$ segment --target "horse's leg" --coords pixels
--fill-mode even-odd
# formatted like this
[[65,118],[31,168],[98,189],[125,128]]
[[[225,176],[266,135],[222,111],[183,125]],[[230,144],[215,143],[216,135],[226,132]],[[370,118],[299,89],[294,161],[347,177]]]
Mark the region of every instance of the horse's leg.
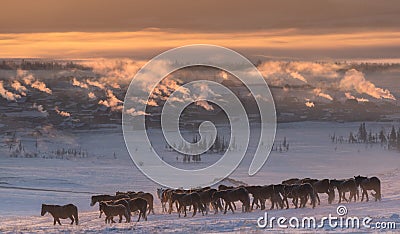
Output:
[[[196,204],[193,204],[193,213],[192,217],[194,217],[196,215],[198,207]],[[203,213],[203,215],[204,215],[204,214]]]
[[265,207],[266,199],[262,198],[258,199],[260,200],[260,208],[261,210],[265,210]]
[[99,218],[101,218],[103,212],[100,210]]
[[367,203],[369,200],[369,198],[367,190],[365,190],[366,200]]
[[56,225],[56,221],[57,222],[55,217],[54,219],[53,217],[54,220],[53,225]]
[[[234,214],[234,210],[231,203],[235,204],[233,203],[235,202],[229,202],[228,205],[229,203],[229,207]],[[236,211],[236,206],[235,209]]]
[[[318,201],[318,205],[320,205],[320,199],[318,193],[315,193],[315,197],[316,197]],[[311,198],[311,200],[311,205],[313,202]],[[327,191],[328,196],[329,198],[329,194]]]
[[61,225],[60,220],[61,219],[57,218],[57,221],[59,225]]
[[74,222],[74,217],[73,219],[72,214],[69,218],[71,219],[71,226]]
[[229,203],[225,201],[225,205],[224,214],[228,213],[227,212],[228,204]]
[[184,217],[187,217],[187,210],[186,205],[184,205],[184,209],[185,213]]
[[286,203],[286,209],[289,209],[289,205],[287,197],[284,197],[284,203]]
[[237,209],[236,204],[235,206],[235,202],[230,202],[232,203],[235,210]]

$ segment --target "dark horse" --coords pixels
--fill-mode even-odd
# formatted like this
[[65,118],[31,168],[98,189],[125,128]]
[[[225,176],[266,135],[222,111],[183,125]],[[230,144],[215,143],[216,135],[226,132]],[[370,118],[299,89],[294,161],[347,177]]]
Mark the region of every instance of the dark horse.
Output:
[[93,206],[98,202],[104,201],[117,200],[126,198],[129,199],[131,198],[127,195],[126,195],[123,194],[114,196],[110,195],[96,195],[91,197],[91,201],[90,206]]
[[[339,180],[333,179],[335,180],[330,180],[331,185],[337,188],[339,196],[339,202],[340,204],[343,198],[346,202],[351,202],[351,201],[353,197],[355,202],[356,200],[356,196],[358,191],[355,179]],[[350,192],[349,200],[345,197],[345,193],[348,192]]]
[[246,212],[250,212],[250,198],[249,193],[246,188],[241,187],[240,188],[224,190],[218,191],[213,194],[213,200],[215,201],[219,199],[223,199],[225,203],[225,207],[224,214],[226,214],[228,206],[234,214],[234,210],[231,204],[232,203],[236,201],[241,201],[242,203],[242,207],[244,207],[244,211]]
[[318,205],[320,205],[320,199],[318,195],[318,193],[326,193],[328,196],[328,204],[331,204],[333,201],[335,197],[335,194],[333,186],[331,186],[329,179],[325,179],[321,180],[317,180],[312,183],[311,183],[314,189],[316,197],[318,201]]
[[77,226],[79,222],[78,215],[78,210],[76,206],[72,204],[68,204],[63,206],[55,205],[50,205],[42,204],[41,212],[41,216],[45,216],[46,212],[50,213],[53,217],[54,219],[54,223],[53,223],[55,226],[57,221],[59,225],[61,225],[60,221],[60,217],[61,219],[65,219],[70,218],[72,222],[71,221],[71,226],[74,222]]
[[187,212],[186,206],[193,206],[193,213],[192,217],[196,215],[197,211],[197,210],[204,211],[204,208],[202,204],[200,196],[197,192],[192,192],[194,193],[187,193],[189,194],[183,193],[173,193],[171,197],[171,201],[172,203],[176,201],[179,203],[178,214],[179,218],[183,208],[185,214],[184,217],[188,216],[187,215],[186,210]]
[[147,217],[146,213],[148,204],[146,200],[142,198],[133,198],[135,199],[131,199],[127,202],[129,202],[129,206],[130,212],[134,212],[139,211],[139,216],[137,222],[139,222],[141,217],[143,217],[147,222]]
[[366,200],[368,203],[369,199],[367,191],[369,190],[371,190],[375,191],[375,194],[371,193],[372,196],[375,197],[375,201],[381,200],[381,184],[380,180],[376,177],[370,177],[372,178],[364,177],[359,175],[354,177],[356,181],[356,184],[361,187],[362,191],[362,196],[361,200],[362,202],[364,198],[364,194],[366,196]]

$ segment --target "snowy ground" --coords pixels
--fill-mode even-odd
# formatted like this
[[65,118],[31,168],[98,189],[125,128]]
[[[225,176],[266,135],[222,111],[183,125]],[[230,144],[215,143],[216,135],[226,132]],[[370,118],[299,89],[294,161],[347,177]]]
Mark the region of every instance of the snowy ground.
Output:
[[[7,146],[0,147],[0,198],[2,202],[0,209],[0,232],[124,232],[131,231],[148,233],[153,232],[262,232],[257,227],[257,218],[265,214],[259,210],[244,214],[238,210],[236,214],[210,214],[206,216],[197,215],[193,218],[177,218],[177,214],[166,215],[161,213],[161,206],[156,198],[156,215],[150,215],[147,222],[124,224],[105,225],[103,219],[98,219],[98,208],[89,206],[91,194],[115,193],[115,191],[140,190],[151,192],[156,197],[155,191],[159,186],[142,175],[132,162],[126,150],[121,132],[119,128],[93,130],[89,132],[52,132],[52,136],[40,141],[42,149],[63,146],[87,149],[90,157],[71,159],[11,158],[7,156]],[[356,203],[346,204],[350,216],[372,216],[374,221],[387,220],[396,222],[399,230],[400,198],[400,153],[384,150],[378,145],[373,146],[342,144],[333,144],[329,138],[330,133],[347,137],[350,131],[357,131],[359,123],[338,123],[304,122],[279,124],[277,139],[281,140],[286,136],[290,144],[289,152],[273,152],[265,166],[257,175],[250,177],[246,174],[251,158],[246,158],[230,178],[248,183],[262,185],[280,182],[284,179],[295,177],[338,178],[347,178],[356,175],[378,176],[382,180],[383,202]],[[80,211],[80,226],[71,226],[64,221],[65,225],[53,227],[51,218],[48,214],[44,217],[40,217],[40,207],[41,203],[54,204],[75,203]],[[322,195],[322,204],[314,209],[310,208],[268,211],[270,216],[301,217],[314,215],[318,218],[336,213],[337,204],[327,205],[326,196]],[[176,155],[165,151],[165,161],[185,168],[203,167],[214,161],[217,155],[211,155],[209,159],[204,158],[201,164],[185,164],[176,160]],[[383,126],[388,131],[393,123],[367,123],[367,128],[378,132]],[[23,139],[27,146],[34,141],[25,135]],[[322,231],[330,231],[329,227],[324,227]],[[159,144],[162,149],[165,144]],[[370,231],[364,229],[360,232]],[[340,229],[335,231],[347,231]]]

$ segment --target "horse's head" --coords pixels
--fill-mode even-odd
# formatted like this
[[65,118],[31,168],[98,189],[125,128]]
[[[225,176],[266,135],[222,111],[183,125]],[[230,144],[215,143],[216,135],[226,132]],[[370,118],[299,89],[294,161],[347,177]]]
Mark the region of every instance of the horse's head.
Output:
[[97,197],[96,196],[92,196],[91,199],[91,201],[90,206],[94,206],[95,205],[97,201]]
[[44,216],[45,215],[47,211],[46,206],[45,204],[42,204],[41,212],[41,216]]
[[359,176],[354,176],[354,178],[356,182],[357,186],[359,186],[363,180],[367,179],[368,178],[363,176],[357,175]]

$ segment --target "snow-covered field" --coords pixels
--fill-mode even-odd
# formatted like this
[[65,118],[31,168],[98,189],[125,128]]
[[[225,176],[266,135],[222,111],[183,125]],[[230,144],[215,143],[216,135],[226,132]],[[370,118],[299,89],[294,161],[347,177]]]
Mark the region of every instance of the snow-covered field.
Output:
[[[257,218],[265,214],[259,210],[243,214],[239,210],[234,214],[210,214],[206,216],[199,215],[179,219],[176,213],[169,215],[161,213],[161,204],[155,198],[156,215],[150,215],[147,222],[105,225],[104,220],[98,218],[98,207],[89,207],[91,194],[104,194],[130,190],[152,192],[156,198],[156,190],[159,186],[140,173],[128,155],[120,128],[85,131],[64,132],[54,131],[46,138],[41,139],[40,146],[42,150],[63,147],[72,147],[86,149],[90,155],[85,158],[55,159],[31,158],[11,158],[7,156],[8,148],[3,145],[0,149],[0,233],[15,232],[141,232],[145,233],[154,232],[263,232],[257,226]],[[376,222],[385,220],[397,222],[397,229],[400,229],[400,152],[383,150],[379,145],[369,146],[362,144],[333,144],[328,137],[332,134],[347,137],[350,131],[356,132],[360,123],[303,122],[282,124],[278,125],[277,142],[287,137],[290,147],[288,152],[273,152],[261,171],[253,177],[247,175],[248,167],[252,158],[246,157],[230,178],[250,184],[266,185],[279,182],[285,179],[295,177],[334,178],[348,178],[356,175],[377,176],[382,180],[383,202],[361,202],[346,204],[351,216],[371,216]],[[80,226],[70,226],[66,219],[63,226],[53,226],[50,215],[40,216],[41,203],[54,204],[62,204],[73,203],[78,206],[80,213]],[[337,204],[328,205],[326,195],[321,195],[321,205],[314,208],[267,211],[270,216],[300,217],[311,216],[318,218],[336,213]],[[164,151],[164,161],[185,168],[203,167],[215,161],[216,155],[203,156],[201,163],[183,164],[174,153]],[[367,123],[367,128],[378,132],[383,126],[388,131],[392,123]],[[27,148],[32,140],[25,134],[22,138]],[[160,152],[165,144],[159,141]],[[324,227],[321,231],[330,231],[332,228]],[[347,231],[344,229],[336,229],[332,231]],[[373,230],[350,230],[364,232]],[[157,140],[157,133],[152,133]],[[282,231],[295,231],[289,230],[275,229]],[[394,123],[397,128],[400,123]]]

